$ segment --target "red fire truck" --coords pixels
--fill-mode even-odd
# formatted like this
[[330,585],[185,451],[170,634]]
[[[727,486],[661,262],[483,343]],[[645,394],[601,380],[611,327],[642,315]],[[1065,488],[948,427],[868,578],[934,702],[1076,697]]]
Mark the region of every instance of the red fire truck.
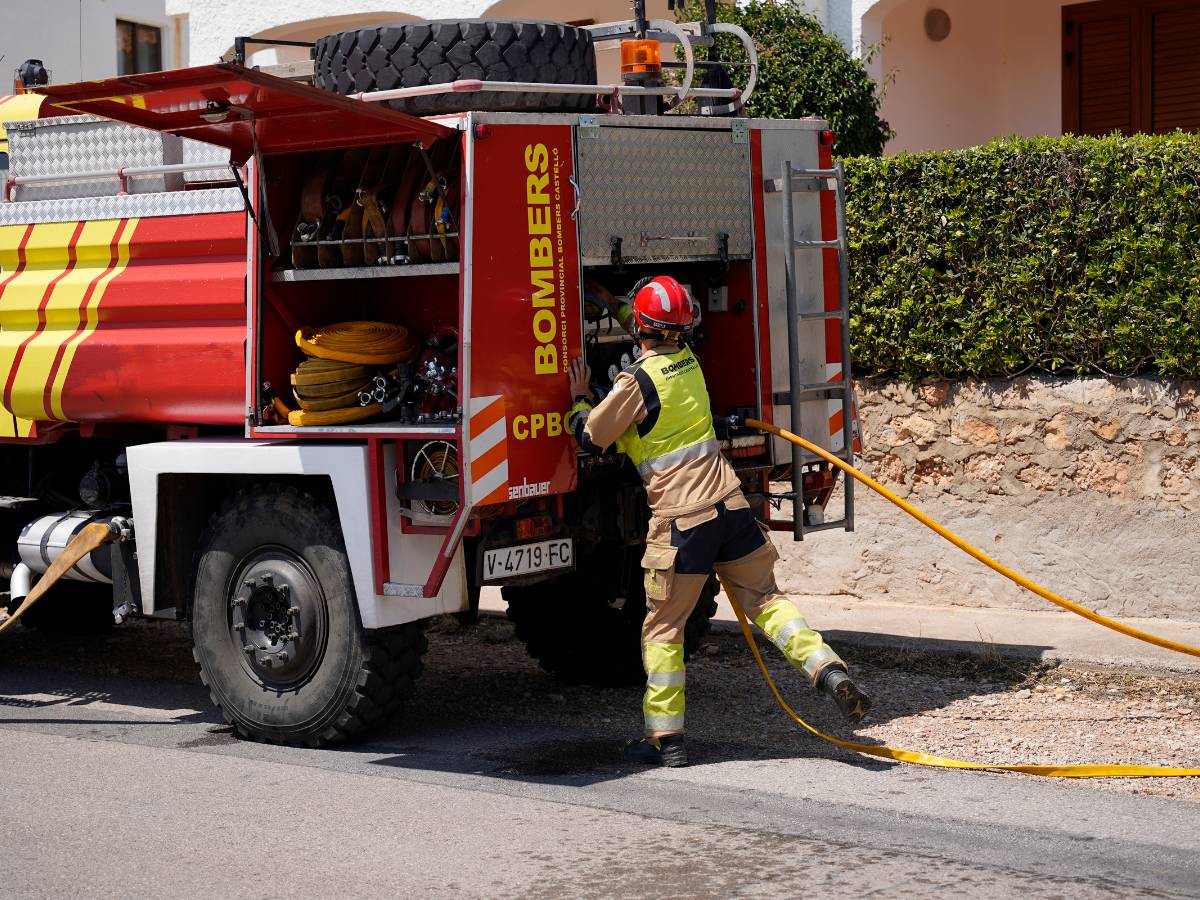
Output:
[[[586,353],[601,394],[638,351],[607,308],[646,274],[671,274],[689,287],[703,313],[694,339],[722,425],[721,441],[764,519],[799,538],[814,530],[853,528],[853,497],[827,519],[835,478],[829,466],[723,418],[752,415],[790,427],[833,452],[853,457],[841,169],[831,162],[833,136],[821,120],[752,120],[741,114],[756,73],[753,43],[735,26],[634,21],[584,28],[541,22],[451,21],[364,28],[317,41],[312,72],[273,73],[232,63],[37,89],[61,116],[8,123],[9,165],[0,212],[0,510],[10,613],[63,577],[20,621],[39,629],[107,627],[132,615],[189,620],[201,675],[227,719],[246,737],[313,745],[355,737],[397,714],[421,669],[424,621],[445,613],[471,614],[483,585],[501,585],[519,636],[544,667],[566,679],[609,684],[641,677],[637,636],[645,607],[640,570],[648,510],[637,473],[621,456],[581,457],[565,425],[570,360]],[[743,41],[751,64],[741,88],[712,86],[718,64],[701,58],[718,39]],[[622,39],[623,82],[596,84],[594,44]],[[713,583],[687,629],[692,649],[715,608]]]

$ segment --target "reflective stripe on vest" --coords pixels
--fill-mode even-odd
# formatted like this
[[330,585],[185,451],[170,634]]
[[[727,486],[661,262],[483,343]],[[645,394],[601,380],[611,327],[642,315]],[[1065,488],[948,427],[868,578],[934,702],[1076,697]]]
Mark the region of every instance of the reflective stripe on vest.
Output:
[[638,425],[631,425],[618,440],[617,449],[629,457],[643,477],[666,470],[674,466],[719,452],[705,380],[698,360],[689,348],[685,347],[675,353],[646,356],[633,365],[649,414],[640,428],[651,427],[641,434]]

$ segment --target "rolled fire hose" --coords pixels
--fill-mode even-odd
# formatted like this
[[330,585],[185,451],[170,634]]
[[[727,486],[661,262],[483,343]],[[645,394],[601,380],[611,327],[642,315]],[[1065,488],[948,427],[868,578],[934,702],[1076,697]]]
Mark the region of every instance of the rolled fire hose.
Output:
[[[958,769],[1008,771],[1047,777],[1200,777],[1200,768],[1183,768],[1137,765],[1050,765],[994,764],[965,761],[896,748],[847,741],[823,733],[805,721],[787,704],[767,669],[745,615],[726,583],[722,580],[722,586],[737,616],[741,631],[767,684],[781,707],[797,724],[818,738],[845,749],[864,754],[923,766]],[[800,446],[835,466],[879,494],[976,559],[1023,587],[1059,606],[1105,626],[1143,641],[1191,655],[1200,656],[1200,649],[1143,632],[1107,618],[1059,596],[1004,566],[950,531],[856,468],[816,445],[790,432],[756,419],[745,419],[746,425],[775,435]]]
[[[392,365],[413,359],[419,351],[420,344],[405,327],[396,324],[368,321],[349,321],[318,328],[300,328],[295,338],[298,347],[307,355],[313,358],[363,366]],[[330,426],[368,419],[384,411],[383,404],[358,405],[358,386],[352,391],[347,388],[342,397],[347,401],[344,407],[289,410],[287,414],[288,423],[293,426]],[[327,407],[327,403],[317,401],[310,406]]]
[[390,365],[415,358],[420,345],[405,327],[394,324],[370,321],[351,321],[334,324],[317,329],[301,328],[296,335],[296,343],[305,354],[318,358],[365,365]]
[[95,522],[86,526],[67,543],[59,555],[25,597],[19,607],[7,618],[0,622],[0,634],[10,627],[54,586],[57,581],[82,559],[104,544],[120,538],[122,532],[121,527],[115,523]]

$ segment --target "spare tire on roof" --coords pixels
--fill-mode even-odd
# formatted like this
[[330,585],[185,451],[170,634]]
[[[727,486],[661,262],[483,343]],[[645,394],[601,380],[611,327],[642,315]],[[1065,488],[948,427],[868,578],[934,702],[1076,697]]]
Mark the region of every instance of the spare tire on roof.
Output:
[[[348,30],[319,39],[314,50],[316,87],[344,94],[350,94],[447,83],[462,79],[569,84],[594,84],[596,80],[595,54],[590,33],[583,28],[545,21],[467,19],[410,22]],[[528,93],[486,91],[471,93],[449,93],[386,101],[392,108],[420,116],[473,110],[588,112],[595,107],[595,96],[584,94]]]

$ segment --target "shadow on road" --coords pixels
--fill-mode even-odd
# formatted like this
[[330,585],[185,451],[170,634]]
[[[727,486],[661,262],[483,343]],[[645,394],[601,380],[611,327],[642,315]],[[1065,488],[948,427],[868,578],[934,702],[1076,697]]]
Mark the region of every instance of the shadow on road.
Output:
[[[335,751],[361,755],[370,763],[419,771],[472,774],[503,779],[578,785],[621,778],[645,770],[621,760],[622,745],[640,734],[641,688],[597,688],[562,683],[536,666],[503,620],[486,618],[470,629],[433,628],[425,672],[404,716],[373,741]],[[235,742],[197,681],[185,625],[178,623],[138,623],[97,638],[52,638],[26,633],[0,638],[0,725],[36,724],[45,729],[83,724],[129,727],[184,724],[179,746],[204,746]],[[802,731],[778,709],[739,634],[722,631],[709,636],[688,665],[688,752],[693,765],[813,758],[831,759],[865,770],[888,768],[892,763],[845,752]],[[1034,661],[1038,647],[1013,648],[951,642],[905,643],[901,638],[884,647],[863,647],[830,635],[875,701],[875,723],[935,711],[965,697],[1008,690],[1044,665]],[[870,744],[841,721],[831,703],[816,694],[765,641],[760,647],[785,698],[808,723],[832,735]]]

